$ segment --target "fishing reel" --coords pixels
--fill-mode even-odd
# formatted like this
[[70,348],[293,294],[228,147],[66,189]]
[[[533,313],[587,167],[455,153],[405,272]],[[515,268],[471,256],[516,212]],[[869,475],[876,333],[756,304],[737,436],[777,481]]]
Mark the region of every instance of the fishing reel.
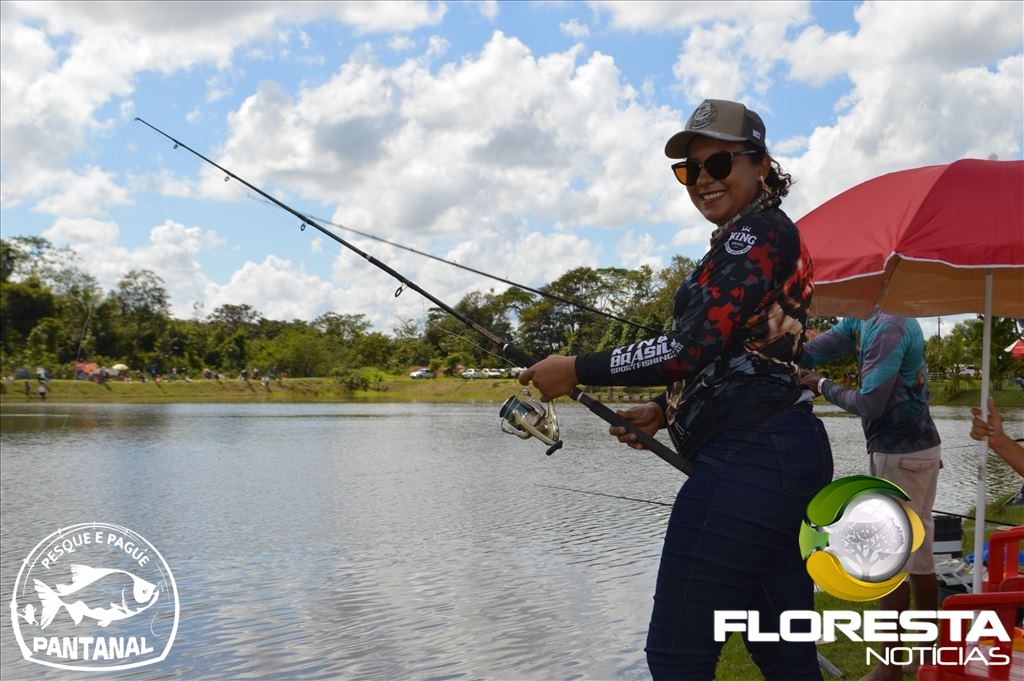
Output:
[[550,456],[564,444],[559,437],[559,430],[553,402],[543,403],[533,398],[528,390],[523,389],[518,395],[513,395],[505,401],[500,410],[502,432],[514,435],[522,439],[536,438],[550,446],[546,453]]

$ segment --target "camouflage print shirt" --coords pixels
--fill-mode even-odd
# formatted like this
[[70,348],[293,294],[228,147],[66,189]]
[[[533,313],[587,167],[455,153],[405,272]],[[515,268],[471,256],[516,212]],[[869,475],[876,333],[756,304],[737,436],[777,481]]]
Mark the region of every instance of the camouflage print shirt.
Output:
[[609,351],[577,355],[575,365],[580,382],[587,385],[670,385],[658,400],[665,412],[670,435],[680,453],[688,457],[713,436],[731,428],[754,425],[795,403],[802,392],[794,376],[804,340],[805,322],[813,288],[811,262],[795,224],[780,210],[775,207],[750,213],[714,236],[710,250],[680,285],[675,294],[672,333]]
[[916,319],[877,312],[866,320],[846,318],[827,332],[812,339],[806,345],[801,364],[810,367],[847,355],[855,356],[860,367],[861,389],[851,389],[826,381],[822,392],[826,399],[847,411],[861,416],[868,452],[889,453],[906,453],[919,451],[939,445],[940,439],[929,410],[929,394],[925,361],[923,333]]

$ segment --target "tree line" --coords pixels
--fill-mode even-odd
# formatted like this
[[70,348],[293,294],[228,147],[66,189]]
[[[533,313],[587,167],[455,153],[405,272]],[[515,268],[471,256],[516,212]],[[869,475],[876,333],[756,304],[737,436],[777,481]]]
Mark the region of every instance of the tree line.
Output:
[[[373,330],[365,315],[329,311],[312,320],[272,321],[247,304],[223,304],[208,314],[185,319],[173,318],[164,281],[151,270],[132,270],[123,275],[113,289],[104,292],[95,278],[80,267],[80,256],[69,248],[58,248],[42,237],[18,237],[0,241],[0,364],[6,376],[17,366],[46,367],[55,377],[70,377],[76,360],[109,366],[120,362],[140,372],[166,374],[175,368],[196,375],[205,368],[231,376],[251,368],[288,374],[293,377],[328,376],[353,379],[368,367],[397,374],[418,365],[454,374],[459,367],[500,367],[505,364],[494,349],[441,309],[429,308],[423,320],[403,319],[388,334]],[[501,291],[474,291],[454,305],[459,312],[537,357],[613,348],[649,337],[645,330],[576,308],[569,304],[514,287]],[[677,255],[665,269],[576,267],[539,289],[563,299],[577,301],[655,329],[669,327],[672,298],[678,284],[697,262]],[[948,336],[930,338],[927,348],[929,368],[958,380],[964,366],[981,363],[980,321],[957,324]],[[1002,351],[1022,330],[1014,320],[996,318],[993,330],[993,377],[1008,377],[1016,367]],[[826,367],[834,375],[856,375],[856,364],[851,360]],[[824,330],[837,321],[834,317],[810,320],[813,329]]]

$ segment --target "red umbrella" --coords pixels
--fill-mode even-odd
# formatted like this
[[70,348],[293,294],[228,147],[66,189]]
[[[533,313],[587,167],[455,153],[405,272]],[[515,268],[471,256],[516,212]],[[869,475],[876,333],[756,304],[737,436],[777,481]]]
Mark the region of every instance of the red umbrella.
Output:
[[[946,165],[932,166],[891,173],[862,183],[833,198],[797,222],[814,263],[815,285],[811,314],[868,317],[877,306],[895,315],[926,316],[976,312],[984,314],[981,411],[987,416],[990,365],[991,316],[1024,317],[1024,161],[1001,162],[965,159]],[[978,479],[977,526],[984,526],[986,442],[978,446]],[[974,555],[981,556],[983,533],[977,532]],[[981,570],[975,570],[974,591],[980,591]]]
[[1024,340],[1019,339],[1003,350],[1009,352],[1012,358],[1019,359],[1024,359]]
[[890,313],[912,316],[982,312],[984,303],[983,275],[988,268],[993,272],[993,313],[1004,317],[1024,317],[1024,163],[963,159],[948,165],[932,166],[891,173],[862,183],[833,198],[797,222],[814,261],[815,283],[812,314],[868,317],[877,304]]

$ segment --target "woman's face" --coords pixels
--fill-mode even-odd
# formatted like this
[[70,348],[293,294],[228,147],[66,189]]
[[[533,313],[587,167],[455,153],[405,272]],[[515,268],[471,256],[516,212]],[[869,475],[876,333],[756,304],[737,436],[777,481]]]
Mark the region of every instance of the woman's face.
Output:
[[[730,174],[722,180],[713,179],[702,167],[697,183],[686,187],[691,201],[708,221],[720,225],[734,216],[754,199],[759,192],[762,177],[766,177],[770,166],[770,160],[767,155],[755,163],[750,156],[741,156],[732,158],[732,169]],[[721,141],[698,136],[691,139],[688,150],[688,158],[702,164],[711,154],[722,151],[741,151],[746,148],[742,143]]]

